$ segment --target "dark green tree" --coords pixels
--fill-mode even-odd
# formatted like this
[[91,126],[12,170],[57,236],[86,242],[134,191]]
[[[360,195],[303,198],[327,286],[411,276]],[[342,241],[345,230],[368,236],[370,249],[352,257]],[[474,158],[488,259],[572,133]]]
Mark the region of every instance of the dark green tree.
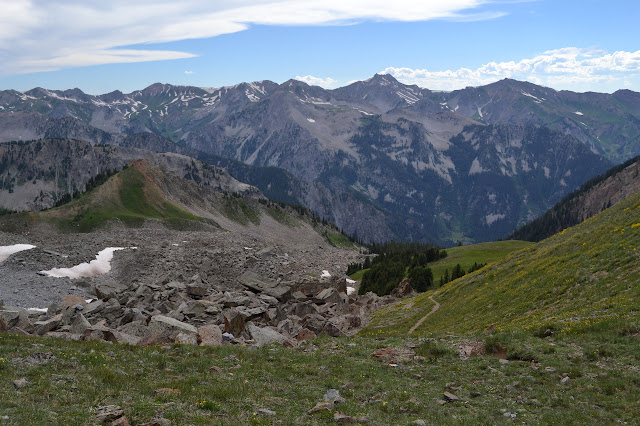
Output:
[[410,270],[409,276],[411,283],[412,287],[418,292],[423,292],[427,290],[433,286],[433,275],[431,269],[427,267],[418,266]]

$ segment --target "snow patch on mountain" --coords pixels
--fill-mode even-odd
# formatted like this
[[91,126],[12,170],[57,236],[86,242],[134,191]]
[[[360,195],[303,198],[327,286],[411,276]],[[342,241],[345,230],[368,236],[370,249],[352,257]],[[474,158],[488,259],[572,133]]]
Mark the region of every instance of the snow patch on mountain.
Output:
[[408,104],[413,104],[419,101],[419,100],[416,96],[406,92],[398,91],[397,90],[396,94],[405,100]]
[[485,216],[485,221],[487,225],[491,225],[492,224],[498,220],[503,219],[507,216],[506,215],[501,213],[493,213]]
[[527,92],[521,91],[521,94],[528,97],[532,98],[535,102],[539,104],[543,102],[541,101],[547,100],[544,98],[539,98]]
[[482,173],[488,170],[483,169],[481,165],[480,164],[479,159],[476,157],[472,162],[470,169],[468,174],[471,175]]
[[2,262],[12,255],[21,251],[29,250],[35,248],[36,246],[28,244],[16,244],[8,246],[0,246],[0,262]]
[[[108,247],[98,253],[95,259],[88,263],[85,262],[70,268],[55,268],[45,271],[41,271],[42,273],[52,277],[65,277],[73,279],[84,277],[89,277],[106,273],[111,270],[111,261],[113,257],[113,253],[116,251],[125,249],[125,247]],[[134,249],[134,247],[129,247],[130,249]]]

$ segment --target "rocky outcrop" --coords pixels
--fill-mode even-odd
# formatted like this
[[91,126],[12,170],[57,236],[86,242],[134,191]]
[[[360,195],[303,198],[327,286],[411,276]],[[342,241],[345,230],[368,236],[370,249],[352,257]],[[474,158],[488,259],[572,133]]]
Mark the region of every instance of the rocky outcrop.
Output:
[[[189,284],[172,281],[152,286],[144,284],[119,285],[107,284],[96,286],[95,293],[102,298],[86,303],[82,297],[69,296],[59,305],[52,305],[46,315],[18,308],[5,308],[0,311],[0,323],[5,331],[81,340],[102,340],[117,343],[148,345],[171,343],[193,344],[215,346],[226,344],[246,344],[260,346],[274,343],[292,345],[311,339],[321,334],[333,336],[351,335],[361,328],[369,314],[396,299],[392,296],[380,297],[372,293],[360,296],[346,296],[344,279],[308,281],[297,286],[293,283],[278,283],[251,272],[238,277],[242,289],[222,291],[199,277],[192,277]],[[194,295],[194,281],[200,290]]]

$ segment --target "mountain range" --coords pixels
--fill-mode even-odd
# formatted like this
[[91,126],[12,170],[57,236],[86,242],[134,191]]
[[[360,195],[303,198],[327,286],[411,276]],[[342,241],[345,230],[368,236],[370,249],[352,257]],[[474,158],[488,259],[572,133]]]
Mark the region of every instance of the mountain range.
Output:
[[[363,240],[424,240],[444,244],[500,238],[542,213],[588,179],[640,152],[640,94],[625,90],[609,94],[564,92],[513,80],[445,93],[402,84],[389,75],[378,75],[331,91],[293,79],[281,84],[265,81],[213,89],[156,84],[126,95],[118,91],[96,97],[77,90],[55,91],[38,88],[26,92],[0,91],[0,142],[46,138],[73,138],[100,145],[121,145],[184,154],[228,169],[233,176],[257,187],[269,198],[305,206]],[[3,158],[0,169],[3,182],[16,176],[18,166]],[[1,207],[11,209],[18,207],[3,184]]]

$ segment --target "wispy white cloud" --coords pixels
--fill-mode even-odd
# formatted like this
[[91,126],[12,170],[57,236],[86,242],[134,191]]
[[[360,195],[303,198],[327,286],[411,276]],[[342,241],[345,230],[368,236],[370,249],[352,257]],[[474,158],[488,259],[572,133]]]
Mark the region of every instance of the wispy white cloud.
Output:
[[402,82],[436,90],[453,90],[471,86],[483,85],[505,78],[524,80],[556,88],[580,90],[584,88],[592,90],[596,88],[605,91],[610,87],[617,88],[622,84],[630,85],[628,79],[640,79],[640,51],[633,52],[619,51],[611,53],[600,50],[568,47],[545,52],[533,58],[506,62],[490,62],[476,69],[461,68],[456,70],[434,71],[423,69],[389,67],[382,72],[390,74]]
[[302,81],[310,85],[320,86],[324,88],[331,88],[335,86],[338,81],[334,79],[329,77],[325,78],[316,77],[314,76],[309,75],[301,77],[296,75],[295,79]]
[[243,0],[225,1],[187,0],[157,0],[151,4],[145,0],[112,0],[107,3],[82,0],[53,1],[45,0],[2,0],[0,22],[0,74],[11,74],[52,70],[71,67],[121,62],[132,62],[188,58],[196,55],[187,52],[161,51],[145,48],[144,44],[213,37],[245,30],[252,24],[273,25],[339,25],[370,21],[423,21],[437,19],[463,20],[490,19],[500,16],[501,12],[478,12],[478,8],[491,0],[395,0],[392,4],[385,0]]
[[185,70],[184,73],[184,74],[189,75],[194,74],[194,71]]

